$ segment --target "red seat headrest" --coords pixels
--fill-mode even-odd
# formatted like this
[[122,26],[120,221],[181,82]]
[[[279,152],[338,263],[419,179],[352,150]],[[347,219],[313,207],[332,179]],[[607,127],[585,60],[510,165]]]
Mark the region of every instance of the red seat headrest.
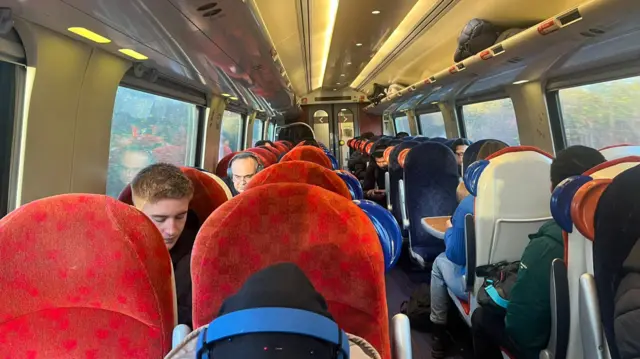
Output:
[[24,205],[0,220],[0,261],[4,264],[0,274],[0,284],[3,292],[0,309],[0,352],[22,358],[32,357],[69,358],[101,357],[118,358],[130,357],[161,358],[171,349],[172,329],[176,322],[171,260],[160,233],[149,219],[136,209],[109,197],[101,195],[67,194],[43,199]]
[[292,161],[306,161],[315,163],[320,165],[328,169],[333,169],[331,161],[325,153],[319,148],[312,146],[301,146],[293,149],[281,158],[281,162]]
[[350,200],[319,187],[305,184],[282,183],[265,185],[244,192],[216,210],[201,227],[192,253],[193,305],[193,318],[195,328],[207,324],[216,316],[224,299],[235,293],[252,273],[279,262],[294,262],[308,275],[317,290],[326,298],[329,310],[339,325],[348,332],[365,338],[386,358],[390,357],[388,322],[385,287],[383,254],[375,229],[366,214]]
[[216,167],[215,174],[219,177],[223,178],[227,177],[227,170],[230,162],[233,157],[239,153],[240,152],[234,152],[232,153],[227,155],[222,158],[218,163]]
[[[194,188],[194,195],[189,205],[190,210],[193,210],[198,217],[200,223],[203,223],[206,219],[215,209],[228,200],[227,191],[221,184],[207,174],[196,169],[188,167],[181,167],[182,171],[191,181]],[[118,199],[126,204],[133,205],[131,186],[129,183],[120,194]]]
[[335,172],[317,164],[311,162],[301,161],[289,161],[280,163],[262,171],[252,178],[246,189],[254,188],[268,184],[279,183],[304,183],[318,186],[338,194],[348,199],[352,199],[349,190],[345,183]]
[[277,156],[272,153],[268,150],[263,148],[250,148],[244,151],[246,152],[250,152],[255,154],[261,159],[262,163],[265,168],[277,163]]

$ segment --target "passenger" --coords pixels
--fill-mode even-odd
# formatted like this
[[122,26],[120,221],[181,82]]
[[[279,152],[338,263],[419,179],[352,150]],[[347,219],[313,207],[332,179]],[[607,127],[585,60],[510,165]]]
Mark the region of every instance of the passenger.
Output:
[[[502,358],[500,347],[504,348],[517,358],[538,358],[539,354],[548,344],[551,328],[550,287],[550,268],[553,260],[564,256],[562,229],[552,220],[543,225],[537,233],[529,235],[530,241],[523,253],[517,279],[511,291],[511,296],[505,317],[481,307],[476,310],[472,317],[472,327],[475,355],[479,358]],[[551,166],[550,172],[551,190],[567,178],[578,175],[599,164],[605,162],[603,155],[597,150],[583,146],[572,146],[558,153]]]
[[132,181],[131,187],[134,206],[145,214],[155,225],[161,233],[172,260],[174,271],[178,309],[178,323],[192,326],[192,287],[190,270],[191,252],[199,225],[197,218],[193,215],[188,216],[189,206],[194,190],[191,182],[178,167],[170,164],[159,163],[151,165],[141,170]]
[[[365,175],[369,161],[370,156],[367,155],[359,151],[353,151],[348,161],[348,168],[359,180],[364,181]],[[373,138],[374,134],[371,132],[364,132],[360,137],[355,139],[369,140]]]
[[[474,197],[467,192],[465,187],[463,191],[459,190],[459,195],[466,193],[467,194],[456,209],[451,220],[447,222],[447,228],[444,239],[446,247],[445,252],[441,253],[433,262],[431,277],[431,311],[430,318],[433,325],[433,331],[432,358],[444,358],[449,342],[446,330],[447,317],[449,302],[447,287],[460,299],[467,300],[465,287],[462,278],[466,271],[465,236],[465,215],[474,213]],[[507,146],[497,141],[488,141],[479,150],[477,160],[483,160]]]
[[388,164],[384,157],[384,152],[385,148],[379,148],[373,153],[371,157],[373,160],[367,167],[364,179],[363,188],[365,192],[365,198],[373,201],[383,206],[386,206],[385,178],[385,174],[388,170]]
[[263,165],[258,157],[254,154],[250,152],[242,152],[233,157],[229,163],[227,177],[225,178],[225,182],[229,187],[233,196],[235,197],[244,191],[247,184],[263,167]]
[[471,141],[467,139],[461,138],[460,138],[456,140],[451,144],[451,148],[454,153],[455,154],[458,165],[459,174],[461,175],[462,174],[462,170],[463,158],[465,152],[471,143]]
[[405,137],[407,137],[410,135],[406,132],[400,132],[396,134],[395,138],[397,139],[401,139]]
[[[281,327],[266,319],[257,319],[250,322],[243,323],[244,327],[251,326],[260,326],[262,330],[248,334],[236,334],[227,339],[214,342],[204,342],[200,344],[198,339],[203,330],[211,330],[216,324],[215,320],[210,324],[196,330],[166,356],[166,359],[195,359],[199,350],[203,357],[220,359],[243,358],[265,359],[276,358],[288,359],[299,358],[329,359],[336,358],[367,359],[382,359],[375,348],[362,338],[347,333],[350,355],[338,355],[336,344],[302,334],[269,332],[269,327]],[[281,308],[290,308],[299,312],[298,316],[305,312],[316,313],[319,319],[326,318],[334,322],[323,296],[317,292],[306,275],[294,263],[278,263],[251,275],[236,294],[226,299],[220,309],[217,319],[243,310],[274,307]],[[318,328],[307,321],[299,324],[301,328]],[[226,328],[216,328],[217,333],[224,333]],[[297,319],[289,320],[295,325]]]
[[272,148],[275,147],[275,146],[272,141],[266,140],[260,140],[255,143],[254,147],[257,147],[264,146]]
[[296,146],[312,146],[320,148],[320,146],[318,142],[314,139],[306,139],[302,141]]

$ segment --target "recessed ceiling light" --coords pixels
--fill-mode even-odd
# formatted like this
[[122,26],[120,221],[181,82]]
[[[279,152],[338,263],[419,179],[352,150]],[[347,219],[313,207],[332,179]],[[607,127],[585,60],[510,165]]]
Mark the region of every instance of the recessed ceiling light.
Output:
[[82,27],[71,27],[67,30],[94,42],[104,44],[109,43],[112,41],[111,40],[94,32]]
[[529,82],[529,80],[521,80],[513,82],[514,85],[523,84]]
[[137,60],[147,60],[148,58],[147,56],[140,53],[134,50],[130,49],[119,49],[118,51],[124,54]]
[[333,89],[333,91],[337,91],[337,89]]
[[433,105],[437,105],[439,103],[436,101],[430,103]]
[[355,45],[358,47],[362,46],[362,43],[356,43]]
[[337,84],[336,82],[336,85],[340,85],[339,81]]
[[347,62],[347,65],[351,65],[352,63],[351,62]]
[[224,97],[231,97],[231,95],[227,93],[222,93],[221,95]]
[[342,74],[339,76],[344,77],[345,77],[345,74]]
[[374,10],[373,9],[372,14],[376,15],[382,13],[378,10]]

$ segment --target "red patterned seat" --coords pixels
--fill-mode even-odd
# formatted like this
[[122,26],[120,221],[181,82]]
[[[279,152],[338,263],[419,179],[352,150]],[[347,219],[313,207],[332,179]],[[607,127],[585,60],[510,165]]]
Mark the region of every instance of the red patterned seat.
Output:
[[70,194],[52,197],[32,202],[16,210],[0,220],[0,261],[4,264],[0,274],[0,285],[3,293],[0,308],[0,353],[2,358],[162,358],[171,348],[171,334],[176,321],[171,261],[161,235],[154,226],[142,213],[114,199],[101,195]]
[[265,168],[277,163],[278,159],[278,157],[268,150],[263,148],[250,148],[245,151],[246,152],[251,152],[259,156]]
[[363,337],[378,349],[384,358],[390,358],[389,332],[385,288],[383,255],[376,231],[366,214],[351,201],[339,195],[318,187],[306,184],[281,183],[264,185],[244,192],[216,210],[203,225],[198,235],[192,256],[192,274],[194,295],[193,318],[195,328],[207,324],[216,316],[224,299],[238,290],[242,284],[252,273],[278,262],[294,262],[308,275],[315,287],[326,299],[330,311],[340,326],[348,332]]
[[227,155],[222,158],[218,163],[216,167],[215,174],[220,177],[223,178],[227,177],[227,170],[230,162],[233,157],[238,154],[238,152],[234,152],[232,153]]
[[258,173],[248,184],[247,189],[253,188],[268,184],[279,183],[304,183],[318,186],[338,194],[348,199],[352,199],[348,188],[344,181],[333,171],[312,162],[300,161],[287,161],[273,166]]
[[289,151],[289,147],[285,144],[280,142],[274,142],[274,146],[280,150],[281,154],[285,153]]
[[322,149],[312,146],[300,146],[296,147],[282,157],[281,162],[292,161],[306,161],[315,163],[320,165],[328,169],[333,169],[331,161]]
[[294,146],[292,142],[284,140],[280,140],[275,142],[276,144],[280,143],[284,145],[287,149],[287,150],[291,150]]
[[276,157],[276,161],[277,163],[277,159],[283,152],[281,150],[276,147],[268,146],[260,146],[257,148],[265,149],[269,151],[275,155]]
[[[189,205],[190,209],[198,216],[199,223],[203,223],[210,214],[218,207],[228,200],[227,191],[229,189],[224,187],[214,179],[204,172],[188,167],[181,167],[182,172],[192,181],[194,189],[194,195]],[[133,205],[131,188],[128,184],[119,196],[119,200],[130,205]]]

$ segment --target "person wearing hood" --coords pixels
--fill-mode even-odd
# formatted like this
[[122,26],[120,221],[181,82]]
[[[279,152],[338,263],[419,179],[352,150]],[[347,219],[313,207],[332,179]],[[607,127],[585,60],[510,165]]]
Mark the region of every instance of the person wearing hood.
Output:
[[189,205],[194,193],[193,185],[187,176],[176,166],[164,163],[158,163],[147,167],[141,170],[132,181],[131,186],[134,206],[145,214],[154,224],[161,234],[171,257],[174,271],[178,309],[178,323],[192,326],[192,287],[190,269],[191,252],[199,226],[199,222],[195,214],[189,211]]
[[[547,347],[551,330],[550,283],[550,273],[553,260],[564,256],[564,247],[562,230],[555,221],[551,220],[543,225],[537,233],[529,235],[530,241],[522,255],[516,282],[511,291],[511,296],[505,317],[481,307],[476,309],[472,316],[472,327],[474,351],[477,358],[502,358],[500,347],[504,348],[517,358],[537,359],[541,350]],[[593,167],[606,161],[603,155],[595,149],[583,146],[571,146],[559,152],[553,161],[550,168],[551,191],[568,177],[580,175]]]
[[[255,273],[247,279],[239,291],[225,300],[215,320],[188,335],[185,340],[170,352],[164,359],[193,359],[197,357],[222,359],[241,358],[264,359],[293,359],[304,358],[327,359],[339,358],[338,353],[342,353],[342,358],[359,359],[381,359],[380,353],[364,339],[340,330],[329,311],[324,297],[316,291],[308,277],[294,263],[278,263]],[[323,333],[335,338],[334,342],[326,341],[318,338],[322,333],[321,326],[328,330]],[[283,317],[289,318],[285,321],[276,319]]]

